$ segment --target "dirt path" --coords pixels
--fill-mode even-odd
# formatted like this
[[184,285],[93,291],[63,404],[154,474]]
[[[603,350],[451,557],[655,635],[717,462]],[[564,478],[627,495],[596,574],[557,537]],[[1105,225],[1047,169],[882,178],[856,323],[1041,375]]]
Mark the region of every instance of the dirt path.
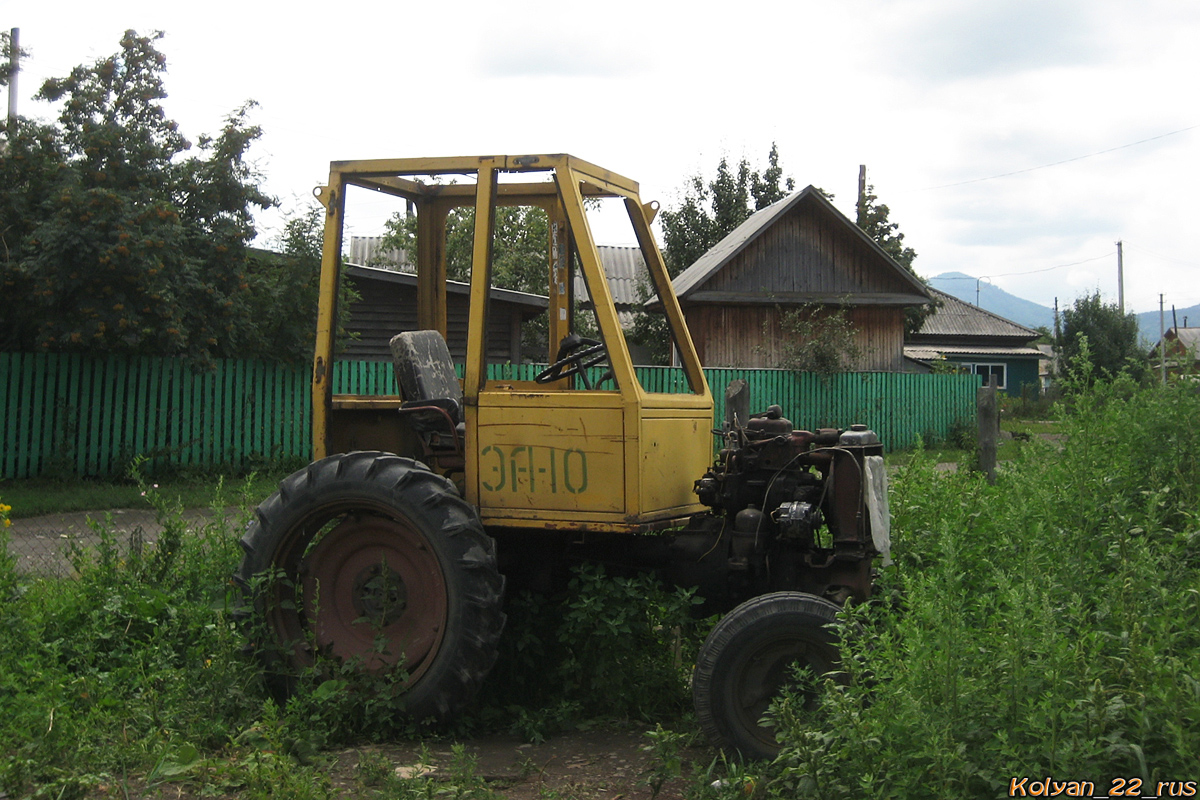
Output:
[[[68,512],[13,520],[9,530],[9,550],[17,559],[17,569],[25,574],[64,577],[71,575],[71,568],[65,554],[68,543],[73,540],[84,547],[95,544],[99,539],[89,520],[106,524],[116,535],[117,541],[126,544],[134,532],[139,530],[143,542],[155,542],[162,529],[152,508],[142,509],[115,509],[107,511]],[[214,517],[212,509],[195,509],[182,512],[189,526],[200,526],[212,521]],[[231,525],[236,523],[240,510],[231,507],[224,510],[225,520]]]
[[[463,742],[465,755],[474,761],[475,773],[507,800],[541,800],[555,796],[569,800],[649,800],[654,796],[648,779],[655,762],[649,737],[638,727],[569,732],[539,744],[529,744],[510,736],[489,736]],[[420,744],[377,745],[338,752],[330,773],[336,789],[346,798],[363,792],[357,764],[364,758],[375,764],[384,758],[398,777],[426,776],[451,781],[462,765],[453,754],[453,742],[440,741],[429,744],[423,753]],[[686,781],[677,778],[665,783],[656,797],[664,800],[680,800]],[[707,762],[712,759],[706,748],[694,747],[683,751],[684,762]]]

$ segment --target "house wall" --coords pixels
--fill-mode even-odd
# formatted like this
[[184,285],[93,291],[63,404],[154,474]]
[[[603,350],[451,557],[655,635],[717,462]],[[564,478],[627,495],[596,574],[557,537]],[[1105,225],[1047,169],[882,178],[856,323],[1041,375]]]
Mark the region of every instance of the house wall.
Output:
[[[382,281],[351,280],[363,298],[352,305],[347,329],[360,333],[360,339],[349,344],[341,358],[390,361],[392,356],[387,342],[399,332],[418,330],[416,288]],[[493,300],[488,315],[487,357],[489,362],[520,362],[520,318],[513,304]],[[447,293],[447,343],[455,363],[465,363],[466,357],[469,294]]]
[[[1041,392],[1041,380],[1039,374],[1039,367],[1040,359],[1032,358],[1004,358],[1000,357],[990,358],[979,356],[969,357],[948,357],[947,360],[956,363],[1002,363],[1006,365],[1006,387],[1002,391],[1006,396],[1021,397],[1024,392],[1028,392],[1031,397],[1038,397]],[[1025,389],[1026,384],[1031,388]]]
[[[685,316],[702,364],[706,367],[778,368],[784,353],[784,336],[780,325],[781,311],[779,306],[760,305],[744,306],[703,304],[686,307]],[[856,342],[863,355],[850,366],[851,371],[903,371],[903,335],[904,313],[902,308],[874,307],[849,308],[848,319],[857,330]]]

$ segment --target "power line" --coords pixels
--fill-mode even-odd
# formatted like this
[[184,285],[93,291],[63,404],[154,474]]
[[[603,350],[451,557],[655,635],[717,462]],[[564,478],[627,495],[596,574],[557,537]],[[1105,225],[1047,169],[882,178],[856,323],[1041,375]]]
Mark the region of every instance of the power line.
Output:
[[[1163,255],[1155,252],[1134,243],[1134,249],[1141,253],[1145,253],[1161,260],[1168,261],[1186,266],[1200,266],[1200,263],[1193,261],[1187,261]],[[1129,246],[1130,242],[1126,240],[1125,244]]]
[[939,278],[939,280],[962,280],[966,279],[978,281],[981,280],[991,280],[992,278],[1009,277],[1042,273],[1062,268],[1078,265],[1112,257],[1116,253],[1113,251],[1102,255],[1078,261],[1066,263],[1038,269],[1020,272],[1015,272],[986,276],[955,276],[943,278]]
[[1200,128],[1200,124],[1187,127],[1092,153],[1037,166],[959,182],[927,187],[916,191],[927,191],[961,186],[1030,172],[1066,164],[1125,149]]

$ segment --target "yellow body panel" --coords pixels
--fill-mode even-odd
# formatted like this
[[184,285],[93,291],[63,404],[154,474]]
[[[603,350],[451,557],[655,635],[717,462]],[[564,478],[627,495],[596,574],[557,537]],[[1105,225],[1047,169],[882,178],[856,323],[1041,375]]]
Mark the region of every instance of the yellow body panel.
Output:
[[591,396],[584,402],[572,402],[580,392],[551,392],[532,394],[484,391],[479,398],[476,446],[470,450],[477,455],[476,487],[479,507],[488,513],[529,517],[535,512],[570,511],[625,515],[624,463],[626,446],[620,396],[612,393],[598,399],[610,401],[597,405]]

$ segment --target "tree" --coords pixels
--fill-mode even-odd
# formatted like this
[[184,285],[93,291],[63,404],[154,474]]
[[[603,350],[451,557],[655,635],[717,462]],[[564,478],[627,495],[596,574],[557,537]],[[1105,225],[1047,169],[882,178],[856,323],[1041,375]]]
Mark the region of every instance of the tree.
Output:
[[199,138],[197,154],[184,156],[192,147],[162,108],[166,60],[154,44],[163,34],[145,37],[127,30],[117,53],[90,66],[76,67],[67,77],[45,81],[37,98],[62,104],[56,126],[23,122],[0,166],[7,180],[0,196],[3,244],[0,280],[20,310],[0,322],[0,342],[6,349],[183,355],[202,365],[217,357],[271,355],[255,349],[256,323],[251,310],[246,248],[255,233],[252,212],[275,204],[258,187],[260,177],[246,159],[246,152],[262,131],[247,121],[252,102],[231,114],[219,136]]
[[798,307],[785,309],[778,307],[780,332],[782,333],[780,367],[797,372],[814,373],[826,376],[850,370],[863,351],[857,341],[857,328],[848,317],[848,306],[842,305],[834,309],[818,304],[805,304]]
[[[779,162],[777,145],[773,143],[768,155],[768,167],[762,171],[752,170],[749,161],[744,156],[733,169],[724,155],[718,163],[715,177],[708,181],[699,173],[688,178],[683,198],[675,209],[663,209],[658,218],[661,222],[664,261],[672,279],[697,260],[754,213],[785,197],[794,189],[795,183],[791,177],[784,178]],[[635,313],[630,339],[646,348],[653,363],[666,364],[670,358],[671,340],[665,318],[660,314],[651,314],[639,307]],[[647,280],[639,285],[642,303],[650,299],[652,292]]]
[[669,274],[674,277],[694,262],[754,213],[783,198],[794,189],[795,183],[791,177],[784,179],[779,160],[777,145],[773,143],[768,156],[768,166],[764,171],[751,170],[749,162],[744,156],[732,170],[727,157],[721,157],[714,179],[707,182],[700,173],[689,177],[683,199],[676,209],[664,209],[659,216],[663,233],[663,254]]
[[[889,220],[890,210],[886,204],[879,203],[873,185],[868,185],[864,193],[857,200],[856,224],[869,236],[900,266],[928,287],[928,282],[916,273],[912,265],[917,255],[914,249],[904,244],[904,234],[899,232],[899,224]],[[905,308],[905,333],[910,334],[917,332],[940,304],[936,301],[920,306]]]
[[1112,378],[1124,371],[1136,377],[1141,377],[1145,369],[1142,351],[1138,339],[1139,328],[1135,314],[1122,314],[1117,304],[1103,302],[1098,291],[1076,299],[1072,308],[1064,310],[1062,332],[1059,348],[1059,363],[1066,365],[1074,363],[1077,358],[1084,357],[1091,366],[1091,374],[1097,377]]

